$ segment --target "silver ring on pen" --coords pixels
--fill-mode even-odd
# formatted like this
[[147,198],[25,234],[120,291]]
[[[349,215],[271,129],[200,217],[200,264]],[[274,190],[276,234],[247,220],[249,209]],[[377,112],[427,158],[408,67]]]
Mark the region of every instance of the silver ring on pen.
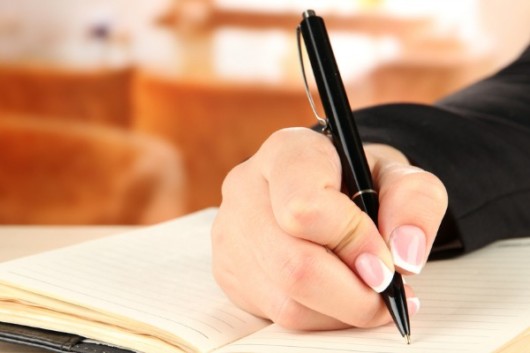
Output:
[[366,189],[356,192],[351,198],[352,200],[359,196],[363,194],[370,193],[377,194],[377,191],[376,191],[372,189]]

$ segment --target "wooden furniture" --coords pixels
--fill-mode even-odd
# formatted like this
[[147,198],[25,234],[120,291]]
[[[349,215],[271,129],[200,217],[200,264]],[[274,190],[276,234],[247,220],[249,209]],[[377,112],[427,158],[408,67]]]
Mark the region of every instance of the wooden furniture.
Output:
[[[315,121],[306,99],[298,65],[294,31],[302,14],[294,12],[264,12],[222,8],[210,0],[185,0],[175,3],[176,7],[164,21],[174,36],[175,46],[176,60],[160,60],[171,64],[153,71],[147,64],[134,69],[127,66],[114,67],[90,61],[91,68],[63,67],[26,62],[0,66],[0,114],[30,114],[46,120],[56,119],[81,121],[98,125],[111,125],[150,134],[164,139],[181,151],[186,180],[184,207],[186,212],[219,204],[222,179],[231,168],[253,154],[270,133],[284,127],[313,125]],[[487,52],[471,56],[467,47],[456,38],[435,46],[435,55],[421,56],[433,49],[433,18],[423,15],[397,16],[390,13],[363,10],[357,13],[341,14],[334,13],[326,14],[326,22],[331,31],[337,30],[358,33],[375,38],[392,36],[400,46],[400,54],[389,61],[379,63],[356,79],[346,81],[353,109],[373,104],[401,101],[430,102],[481,76],[490,69],[483,59]],[[277,82],[268,82],[258,79],[241,82],[219,74],[214,67],[216,62],[214,37],[218,30],[226,27],[244,29],[255,33],[272,29],[290,34],[285,57],[277,64],[282,66],[282,76]],[[253,51],[260,45],[258,36],[255,46],[249,44],[248,51]],[[353,51],[350,64],[355,65],[358,55]],[[447,56],[453,57],[453,62],[444,61]],[[237,63],[238,55],[230,59]]]
[[183,191],[182,166],[176,149],[153,138],[104,126],[92,125],[73,121],[45,120],[38,118],[16,117],[0,117],[0,224],[132,224],[153,223],[183,214],[182,195]]
[[[305,7],[300,7],[299,11],[293,6],[281,11],[270,9],[266,6],[259,7],[251,6],[219,6],[212,0],[181,0],[175,4],[174,9],[158,20],[162,24],[176,25],[178,29],[183,30],[189,29],[195,31],[211,31],[224,26],[237,27],[251,29],[281,29],[291,31],[301,22],[301,14]],[[377,6],[367,6],[354,11],[343,13],[339,11],[320,11],[319,6],[314,4],[318,13],[325,15],[327,28],[331,30],[354,31],[375,35],[392,33],[398,36],[413,36],[420,32],[429,31],[432,26],[432,18],[419,14],[395,16],[394,14],[378,10]],[[330,8],[324,4],[323,8]]]
[[[262,142],[276,129],[293,126],[312,126],[316,122],[307,100],[300,72],[294,29],[299,21],[300,14],[264,14],[214,8],[211,2],[184,1],[173,19],[166,19],[175,33],[176,49],[181,55],[174,65],[163,68],[141,68],[135,80],[133,129],[164,138],[182,150],[187,173],[188,193],[187,209],[191,211],[205,207],[219,205],[222,180],[230,169],[256,152]],[[328,21],[334,29],[346,29],[375,37],[392,34],[402,46],[398,55],[390,60],[379,63],[354,79],[345,80],[352,108],[361,108],[373,104],[403,101],[429,103],[479,77],[488,67],[484,63],[488,52],[472,53],[455,38],[446,41],[434,40],[427,33],[433,22],[430,18],[403,18],[363,13],[346,17],[334,16]],[[278,45],[286,45],[283,59],[277,60],[271,53],[271,62],[278,61],[280,79],[268,81],[258,77],[244,81],[239,77],[232,78],[220,69],[216,60],[230,60],[233,69],[241,59],[242,71],[250,71],[247,57],[244,61],[236,54],[219,58],[220,46],[217,33],[228,25],[251,34],[241,34],[246,38],[254,33],[256,41],[247,40],[241,44],[248,53],[262,48],[261,35],[272,28],[284,34]],[[431,55],[426,55],[420,49],[429,46],[437,50]],[[350,65],[355,65],[358,55],[353,51]],[[414,60],[420,53],[425,60]]]
[[182,153],[186,174],[187,195],[186,210],[191,211],[206,207],[219,205],[222,180],[229,170],[255,153],[261,144],[273,131],[290,126],[310,126],[315,122],[305,95],[302,90],[278,87],[267,87],[249,84],[230,84],[213,80],[209,82],[187,81],[162,77],[152,73],[145,72],[137,77],[135,98],[136,102],[134,128],[135,130],[161,137],[175,145]]
[[58,119],[73,120],[124,127],[128,127],[130,123],[132,104],[130,94],[133,69],[129,67],[103,68],[63,67],[57,63],[53,65],[38,65],[26,63],[6,65],[0,65],[0,114],[30,114],[46,119]]

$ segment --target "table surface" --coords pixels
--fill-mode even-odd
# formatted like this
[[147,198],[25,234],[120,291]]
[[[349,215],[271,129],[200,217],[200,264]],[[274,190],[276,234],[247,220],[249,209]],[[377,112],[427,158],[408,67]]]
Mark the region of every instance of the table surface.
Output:
[[[134,229],[138,227],[114,226],[80,226],[76,227],[66,226],[0,226],[0,262],[21,257],[98,238]],[[495,353],[530,353],[530,327],[508,344]],[[50,351],[35,348],[27,347],[0,342],[0,353],[45,353]]]

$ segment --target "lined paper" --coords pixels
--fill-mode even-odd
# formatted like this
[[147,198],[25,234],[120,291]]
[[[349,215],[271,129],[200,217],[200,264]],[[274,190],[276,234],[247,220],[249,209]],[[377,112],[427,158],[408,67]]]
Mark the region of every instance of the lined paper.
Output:
[[7,263],[0,265],[0,282],[13,283],[22,288],[37,288],[40,293],[45,294],[116,316],[130,317],[137,321],[158,327],[190,342],[190,346],[205,352],[225,344],[267,325],[266,321],[257,319],[232,305],[217,286],[211,275],[210,228],[216,210],[210,210],[143,230],[111,237]]
[[[183,337],[188,342],[185,346],[204,352],[238,353],[274,353],[359,352],[363,353],[426,352],[491,352],[530,326],[530,238],[498,242],[484,249],[457,259],[428,263],[422,274],[406,280],[412,285],[422,304],[419,314],[411,319],[412,344],[408,346],[392,324],[375,329],[356,329],[322,332],[292,332],[254,317],[238,309],[228,301],[211,276],[210,227],[216,212],[212,209],[143,230],[111,237],[10,262],[0,265],[0,283],[11,283],[18,288],[25,288],[108,314],[109,318],[124,317],[146,324],[171,337]],[[161,351],[153,348],[150,352]]]
[[492,352],[530,326],[530,238],[498,242],[484,249],[457,259],[428,263],[421,275],[406,280],[411,284],[421,301],[421,311],[411,320],[412,344],[408,346],[393,325],[368,330],[354,329],[328,332],[304,333],[287,331],[274,324],[221,350],[225,353],[269,353],[356,352],[362,353],[371,352],[385,353],[410,352],[441,352],[461,353],[468,352]]

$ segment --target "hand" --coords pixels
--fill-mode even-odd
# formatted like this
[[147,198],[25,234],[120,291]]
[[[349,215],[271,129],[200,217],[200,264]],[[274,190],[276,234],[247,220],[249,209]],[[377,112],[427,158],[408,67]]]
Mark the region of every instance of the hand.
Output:
[[[258,316],[267,318],[287,328],[311,330],[344,328],[349,326],[372,327],[389,322],[391,318],[378,292],[386,287],[395,269],[404,274],[418,273],[426,260],[447,205],[447,195],[443,184],[433,175],[410,165],[404,155],[392,147],[383,145],[367,145],[365,149],[380,200],[379,228],[345,195],[340,192],[341,168],[338,156],[330,140],[323,135],[304,128],[283,129],[271,135],[253,157],[236,167],[227,175],[222,188],[223,200],[212,229],[213,269],[215,278],[232,301],[242,308]],[[411,288],[406,287],[410,314],[418,310],[419,303]]]

